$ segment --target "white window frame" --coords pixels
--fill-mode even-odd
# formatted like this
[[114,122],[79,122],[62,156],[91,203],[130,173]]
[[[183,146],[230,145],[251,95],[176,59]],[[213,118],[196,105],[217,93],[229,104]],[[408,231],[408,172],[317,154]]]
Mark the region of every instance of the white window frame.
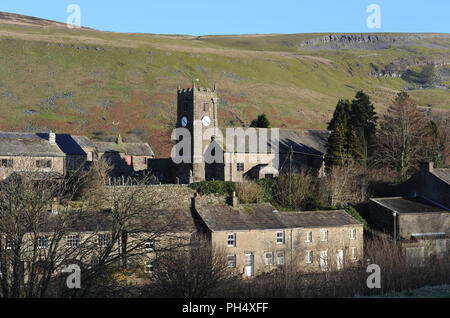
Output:
[[351,255],[353,260],[357,259],[357,249],[356,247],[352,247],[352,251]]
[[324,229],[326,230],[321,230],[321,241],[324,242],[328,241],[328,230]]
[[[328,257],[328,250],[322,250],[324,251],[320,251],[320,260],[319,264],[322,271],[327,271],[329,270]],[[324,267],[321,266],[324,265]],[[324,255],[325,257],[322,256]]]
[[237,267],[236,266],[236,255],[234,254],[232,255],[227,255],[227,259],[228,267],[233,268]]
[[147,260],[145,263],[145,272],[149,274],[155,273],[154,272],[154,260]]
[[356,229],[352,229],[351,232],[350,240],[351,239],[352,240],[356,240]]
[[155,241],[153,240],[147,240],[145,243],[145,250],[148,251],[153,251],[155,248]]
[[308,250],[307,252],[306,250],[306,264],[312,264],[313,262],[313,252],[312,250]]
[[228,233],[227,236],[227,246],[230,247],[236,247],[236,233]]
[[[42,249],[47,249],[49,244],[49,237],[47,235],[37,236],[37,248]],[[44,243],[46,244],[43,244]]]
[[[268,266],[273,266],[274,264],[274,257],[273,252],[266,252],[264,253],[265,265]],[[271,257],[268,257],[269,256]]]
[[[283,231],[277,231],[276,234],[276,244],[283,245],[281,244],[285,244],[285,232]],[[278,235],[281,234],[281,237]],[[281,240],[281,241],[279,240],[280,238]]]
[[312,241],[312,233],[313,232],[309,231],[307,232],[306,233],[306,238],[305,242],[307,243],[311,243]]
[[101,233],[97,235],[97,246],[100,247],[104,247],[108,246],[108,245],[111,241],[111,234]]
[[277,265],[284,265],[285,263],[285,255],[284,251],[278,251],[277,253],[276,251],[277,259]]
[[67,235],[66,238],[66,247],[76,247],[80,245],[80,236],[78,235]]

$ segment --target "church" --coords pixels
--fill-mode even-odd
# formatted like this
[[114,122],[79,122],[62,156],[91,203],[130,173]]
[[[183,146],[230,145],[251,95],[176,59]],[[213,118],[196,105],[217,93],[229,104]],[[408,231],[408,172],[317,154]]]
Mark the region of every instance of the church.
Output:
[[320,177],[324,175],[324,157],[326,153],[326,144],[330,135],[330,131],[310,130],[294,130],[274,128],[220,127],[217,118],[219,100],[215,84],[212,89],[199,87],[194,82],[191,88],[177,90],[177,119],[172,139],[176,141],[176,145],[172,151],[171,158],[156,158],[148,160],[148,170],[152,173],[163,183],[190,183],[208,180],[218,180],[240,182],[245,178],[258,179],[277,176],[281,173],[292,171],[311,173]]

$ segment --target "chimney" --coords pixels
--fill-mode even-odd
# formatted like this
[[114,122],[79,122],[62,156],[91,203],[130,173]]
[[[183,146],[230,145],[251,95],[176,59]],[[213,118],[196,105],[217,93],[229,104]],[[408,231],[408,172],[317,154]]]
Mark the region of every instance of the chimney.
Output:
[[56,144],[56,134],[54,132],[50,131],[49,134],[49,143],[52,144]]
[[228,204],[233,207],[238,207],[239,203],[238,197],[237,197],[235,192],[233,192],[232,196],[228,197]]
[[199,200],[200,196],[198,192],[197,191],[194,195],[194,197],[192,197],[191,202],[191,207],[195,209],[199,206],[200,206],[200,204]]
[[425,161],[420,163],[420,168],[421,172],[433,172],[434,168],[434,165],[432,161]]
[[124,141],[122,141],[122,138],[119,132],[117,139],[116,140],[117,145],[118,144],[120,144]]

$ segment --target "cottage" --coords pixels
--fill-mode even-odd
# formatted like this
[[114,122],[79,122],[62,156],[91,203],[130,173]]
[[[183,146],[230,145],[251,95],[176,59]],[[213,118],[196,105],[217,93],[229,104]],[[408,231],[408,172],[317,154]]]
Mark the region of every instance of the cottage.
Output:
[[254,276],[288,264],[305,273],[310,272],[333,271],[360,264],[363,257],[363,225],[344,211],[284,212],[277,211],[269,204],[238,205],[234,198],[234,206],[223,205],[219,206],[195,206],[195,211],[206,234],[214,245],[225,247],[229,266],[235,268],[237,272],[246,277]]
[[29,133],[7,132],[0,132],[0,179],[4,179],[14,172],[21,172],[25,171],[29,172],[52,173],[63,175],[70,170],[75,170],[81,167],[86,160],[86,154],[71,137],[71,135],[50,133]]

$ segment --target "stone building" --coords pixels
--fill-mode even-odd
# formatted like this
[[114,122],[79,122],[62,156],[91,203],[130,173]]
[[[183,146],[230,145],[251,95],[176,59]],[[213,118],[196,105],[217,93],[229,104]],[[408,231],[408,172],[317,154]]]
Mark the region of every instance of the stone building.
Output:
[[312,272],[333,271],[361,264],[363,257],[363,225],[344,211],[284,212],[277,211],[269,204],[238,205],[234,197],[234,206],[224,205],[208,206],[210,205],[195,206],[195,211],[200,225],[213,245],[223,247],[226,251],[229,266],[235,268],[237,272],[245,277],[252,277],[272,270],[280,266],[290,265],[304,273]]
[[115,142],[109,142],[93,141],[96,151],[97,157],[105,159],[113,165],[113,174],[118,174],[120,175],[147,170],[148,164],[148,160],[154,158],[155,154],[148,143],[133,143],[123,142],[122,138],[119,134]]
[[72,136],[72,137],[78,144],[83,150],[86,154],[86,162],[88,163],[92,163],[98,160],[98,153],[94,143],[87,137],[85,136]]
[[433,256],[442,257],[449,255],[450,243],[450,169],[434,169],[432,162],[421,163],[421,170],[404,183],[399,186],[398,191],[399,197],[379,198],[370,199],[368,221],[372,226],[390,235],[394,241],[399,241],[404,249],[408,261],[422,263],[425,256],[429,257]]
[[[273,129],[220,128],[217,117],[219,101],[215,85],[213,89],[197,87],[194,82],[192,88],[178,89],[177,100],[177,111],[176,134],[177,146],[174,152],[178,157],[184,157],[183,162],[174,162],[171,158],[150,160],[148,167],[151,172],[161,180],[168,183],[172,182],[189,183],[207,180],[220,180],[238,182],[242,181],[244,177],[255,178],[261,178],[277,176],[280,172],[292,167],[293,171],[306,171],[320,176],[324,175],[324,158],[326,151],[326,145],[330,132],[326,131],[316,131]],[[182,145],[187,145],[185,149],[181,149]],[[185,137],[184,132],[189,132]]]
[[86,154],[70,136],[66,134],[44,133],[32,133],[0,132],[0,179],[4,179],[14,172],[24,172],[22,171],[45,173],[55,173],[64,176],[67,171],[79,169],[86,162]]

